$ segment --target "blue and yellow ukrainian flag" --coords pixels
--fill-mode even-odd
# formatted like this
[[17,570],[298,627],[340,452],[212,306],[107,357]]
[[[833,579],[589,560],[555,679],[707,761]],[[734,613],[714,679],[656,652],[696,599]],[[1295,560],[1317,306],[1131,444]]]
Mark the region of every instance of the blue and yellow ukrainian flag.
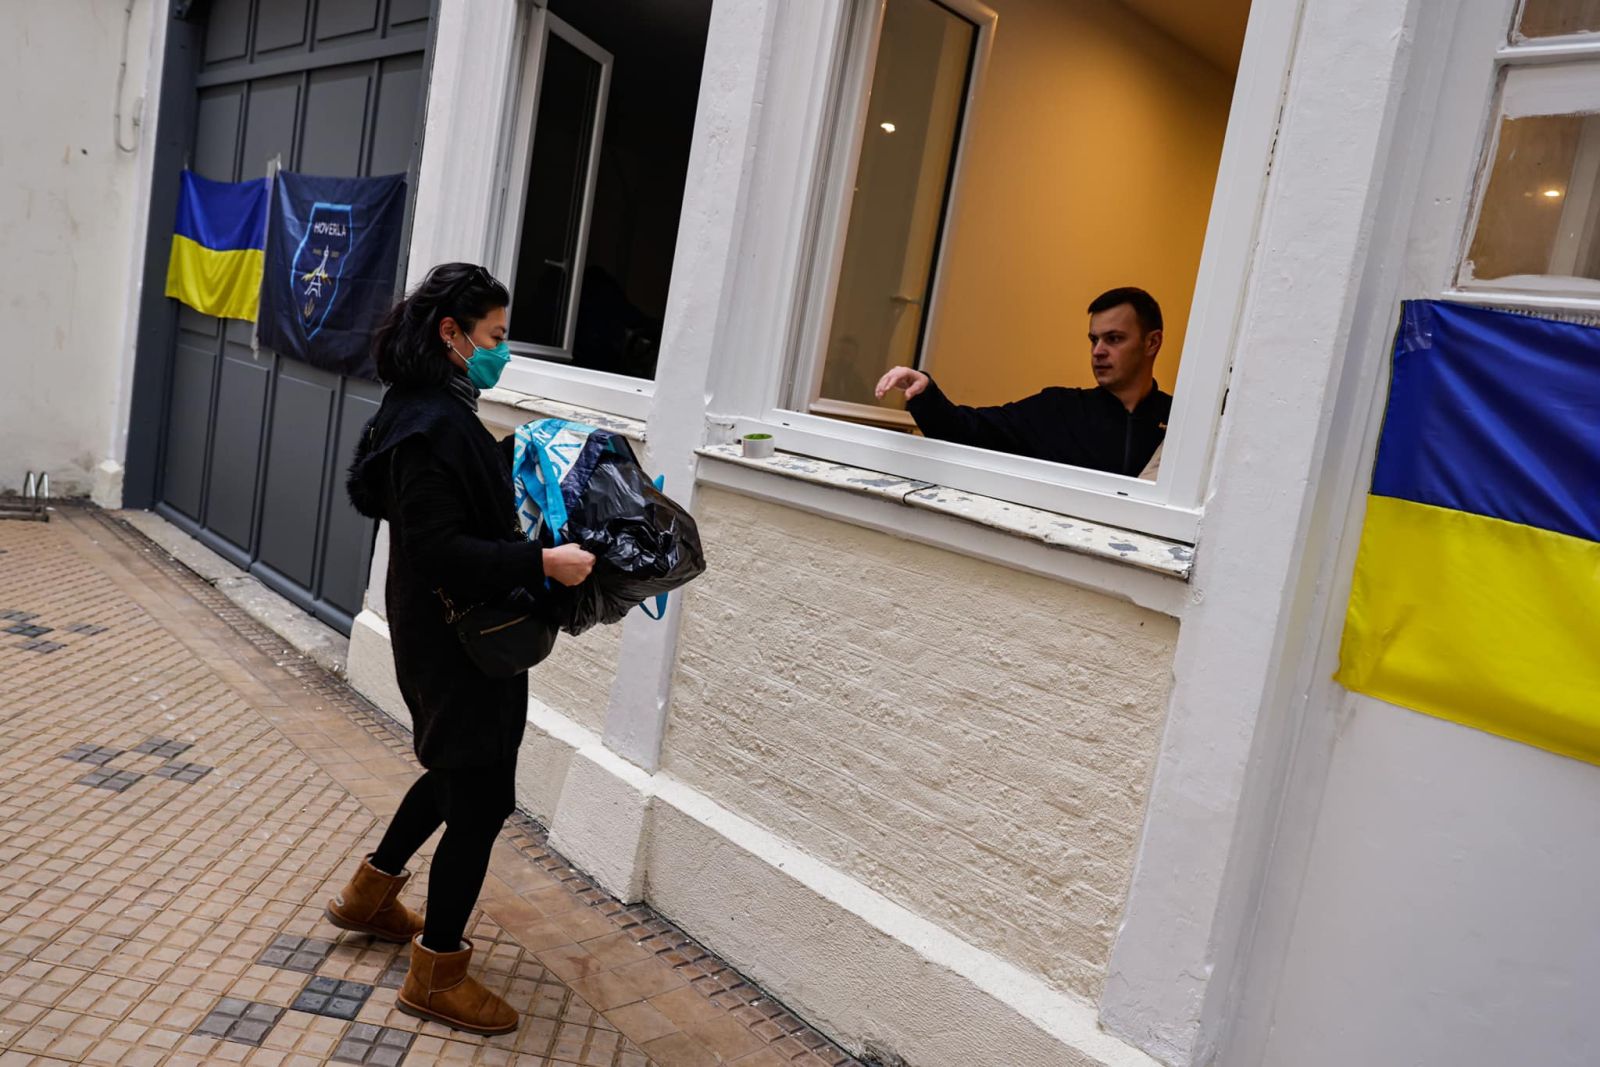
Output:
[[1392,381],[1343,637],[1339,682],[1382,700],[1590,762],[1600,763],[1600,329],[1441,302],[1405,303],[1394,349]]
[[255,322],[257,317],[268,213],[268,184],[265,178],[237,183],[215,182],[185,170],[181,175],[181,188],[165,293],[206,314]]

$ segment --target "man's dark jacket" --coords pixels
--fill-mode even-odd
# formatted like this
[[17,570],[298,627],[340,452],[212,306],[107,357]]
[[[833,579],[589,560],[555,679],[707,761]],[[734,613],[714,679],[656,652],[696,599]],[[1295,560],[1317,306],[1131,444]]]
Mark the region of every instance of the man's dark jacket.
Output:
[[995,407],[972,407],[953,404],[930,377],[926,390],[908,402],[907,407],[925,437],[1137,477],[1163,440],[1173,398],[1156,387],[1130,412],[1108,389],[1051,387],[1023,399]]
[[442,588],[458,609],[502,599],[518,586],[536,593],[543,588],[542,546],[524,539],[515,511],[510,467],[505,448],[485,429],[464,397],[446,387],[414,388],[391,387],[360,439],[347,484],[352,503],[362,514],[390,522],[386,604],[399,688],[413,719],[415,752],[425,768],[485,767],[514,759],[525,727],[528,689],[526,673],[494,679],[478,671],[463,651],[435,590]]

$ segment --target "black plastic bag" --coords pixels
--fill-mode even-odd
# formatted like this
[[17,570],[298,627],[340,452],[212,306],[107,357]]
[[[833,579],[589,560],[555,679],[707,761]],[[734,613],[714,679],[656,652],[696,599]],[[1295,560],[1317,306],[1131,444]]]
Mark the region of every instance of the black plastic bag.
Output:
[[601,455],[575,505],[569,505],[564,541],[576,543],[597,557],[593,572],[580,586],[564,591],[560,613],[562,629],[576,636],[594,625],[618,622],[632,609],[657,596],[683,586],[706,570],[698,529],[690,513],[654,486],[624,441],[617,440],[618,447]]

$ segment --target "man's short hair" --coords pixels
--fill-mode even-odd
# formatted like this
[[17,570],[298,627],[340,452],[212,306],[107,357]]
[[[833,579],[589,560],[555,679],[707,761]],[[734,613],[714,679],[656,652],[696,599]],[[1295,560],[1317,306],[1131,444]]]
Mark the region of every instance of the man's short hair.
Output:
[[1163,318],[1159,304],[1147,291],[1136,287],[1119,287],[1107,291],[1094,299],[1088,306],[1088,313],[1092,315],[1126,304],[1132,306],[1142,329],[1146,333],[1163,329]]

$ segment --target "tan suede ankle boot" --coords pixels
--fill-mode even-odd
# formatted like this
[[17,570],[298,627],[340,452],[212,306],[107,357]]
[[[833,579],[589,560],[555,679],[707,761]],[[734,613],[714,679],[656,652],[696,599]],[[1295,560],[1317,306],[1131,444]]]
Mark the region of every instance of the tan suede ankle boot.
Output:
[[343,929],[367,934],[386,941],[407,942],[423,929],[423,919],[398,901],[398,895],[410,877],[410,871],[404,871],[399,875],[388,875],[371,865],[369,854],[362,862],[343,890],[329,901],[325,915],[332,924]]
[[517,1029],[520,1017],[506,1002],[467,974],[473,949],[471,941],[463,941],[461,950],[445,953],[436,953],[424,947],[420,933],[412,941],[409,970],[396,999],[396,1006],[405,1014],[436,1021],[455,1029],[486,1035],[507,1034]]

